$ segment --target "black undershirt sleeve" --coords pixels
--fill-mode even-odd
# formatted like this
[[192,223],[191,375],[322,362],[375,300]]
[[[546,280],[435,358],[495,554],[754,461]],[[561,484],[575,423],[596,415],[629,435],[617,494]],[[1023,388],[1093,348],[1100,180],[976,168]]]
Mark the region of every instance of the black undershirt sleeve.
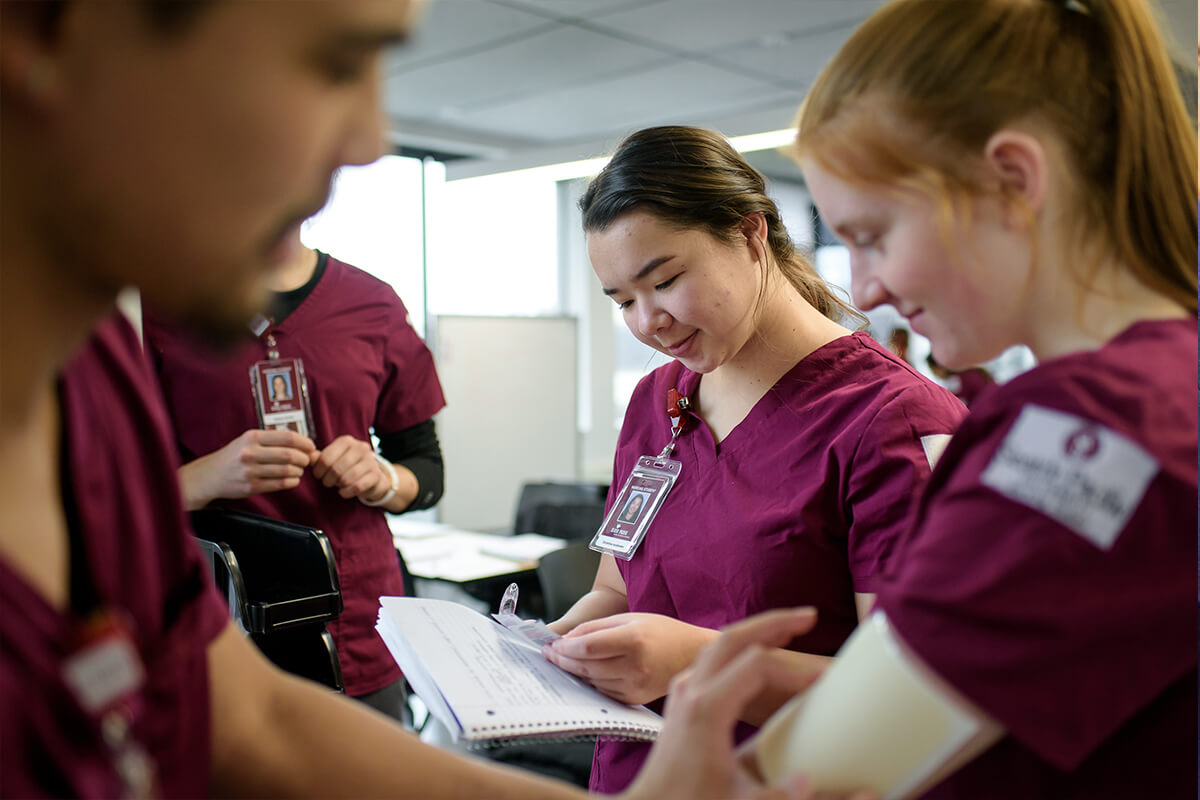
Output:
[[412,471],[418,481],[418,491],[416,497],[406,511],[427,509],[435,505],[442,496],[444,488],[443,458],[433,420],[428,420],[397,432],[378,435],[380,454],[389,461]]

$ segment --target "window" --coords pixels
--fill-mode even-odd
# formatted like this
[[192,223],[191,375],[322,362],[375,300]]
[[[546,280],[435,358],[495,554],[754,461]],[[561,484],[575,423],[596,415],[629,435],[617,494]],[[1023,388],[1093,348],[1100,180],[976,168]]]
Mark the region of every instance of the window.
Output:
[[510,173],[446,182],[443,175],[427,181],[429,311],[433,314],[536,316],[562,314],[558,273],[557,214],[557,186],[554,180],[536,174]]
[[423,336],[425,329],[425,260],[423,190],[426,168],[421,160],[396,156],[386,156],[368,166],[342,168],[336,175],[331,198],[324,209],[306,223],[302,231],[302,240],[306,245],[322,250],[383,280],[393,286],[407,307],[414,328]]

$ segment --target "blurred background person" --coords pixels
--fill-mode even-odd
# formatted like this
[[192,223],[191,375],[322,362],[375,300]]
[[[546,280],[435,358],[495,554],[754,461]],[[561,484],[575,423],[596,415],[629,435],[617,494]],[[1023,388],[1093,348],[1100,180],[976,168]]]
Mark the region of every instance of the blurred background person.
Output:
[[[234,508],[317,528],[328,534],[335,555],[344,606],[341,614],[328,625],[336,644],[346,693],[398,719],[406,719],[407,709],[403,678],[374,627],[380,596],[406,593],[386,514],[433,507],[443,492],[443,464],[432,416],[445,405],[431,353],[409,323],[406,307],[390,286],[363,271],[301,244],[298,230],[290,237],[287,263],[270,276],[268,309],[254,332],[247,318],[243,343],[230,355],[220,355],[149,308],[144,318],[144,341],[167,402],[182,462],[178,474],[188,510],[209,506]],[[246,377],[257,364],[264,370],[285,368],[301,388],[294,395],[303,407],[306,435],[290,430],[262,430],[269,408],[262,408]],[[283,375],[275,374],[272,383],[284,383]]]

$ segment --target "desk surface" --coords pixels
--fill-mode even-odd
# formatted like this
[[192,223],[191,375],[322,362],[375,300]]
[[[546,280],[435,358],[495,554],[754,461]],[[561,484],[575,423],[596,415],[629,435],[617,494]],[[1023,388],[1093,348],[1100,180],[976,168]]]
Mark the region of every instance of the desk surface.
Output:
[[402,554],[410,572],[416,577],[460,583],[505,575],[517,574],[534,570],[539,559],[547,553],[564,547],[567,543],[562,539],[529,533],[512,536],[465,531],[440,523],[416,522],[394,517],[389,520],[395,546]]

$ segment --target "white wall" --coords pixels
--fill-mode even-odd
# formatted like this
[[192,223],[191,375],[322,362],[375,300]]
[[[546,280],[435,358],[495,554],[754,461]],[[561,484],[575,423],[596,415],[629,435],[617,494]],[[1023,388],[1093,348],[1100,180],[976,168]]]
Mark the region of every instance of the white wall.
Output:
[[448,405],[436,418],[444,458],[447,489],[438,507],[438,519],[458,527],[477,530],[508,530],[512,526],[519,489],[525,481],[574,480],[578,472],[577,413],[576,320],[565,317],[431,316],[430,340]]

